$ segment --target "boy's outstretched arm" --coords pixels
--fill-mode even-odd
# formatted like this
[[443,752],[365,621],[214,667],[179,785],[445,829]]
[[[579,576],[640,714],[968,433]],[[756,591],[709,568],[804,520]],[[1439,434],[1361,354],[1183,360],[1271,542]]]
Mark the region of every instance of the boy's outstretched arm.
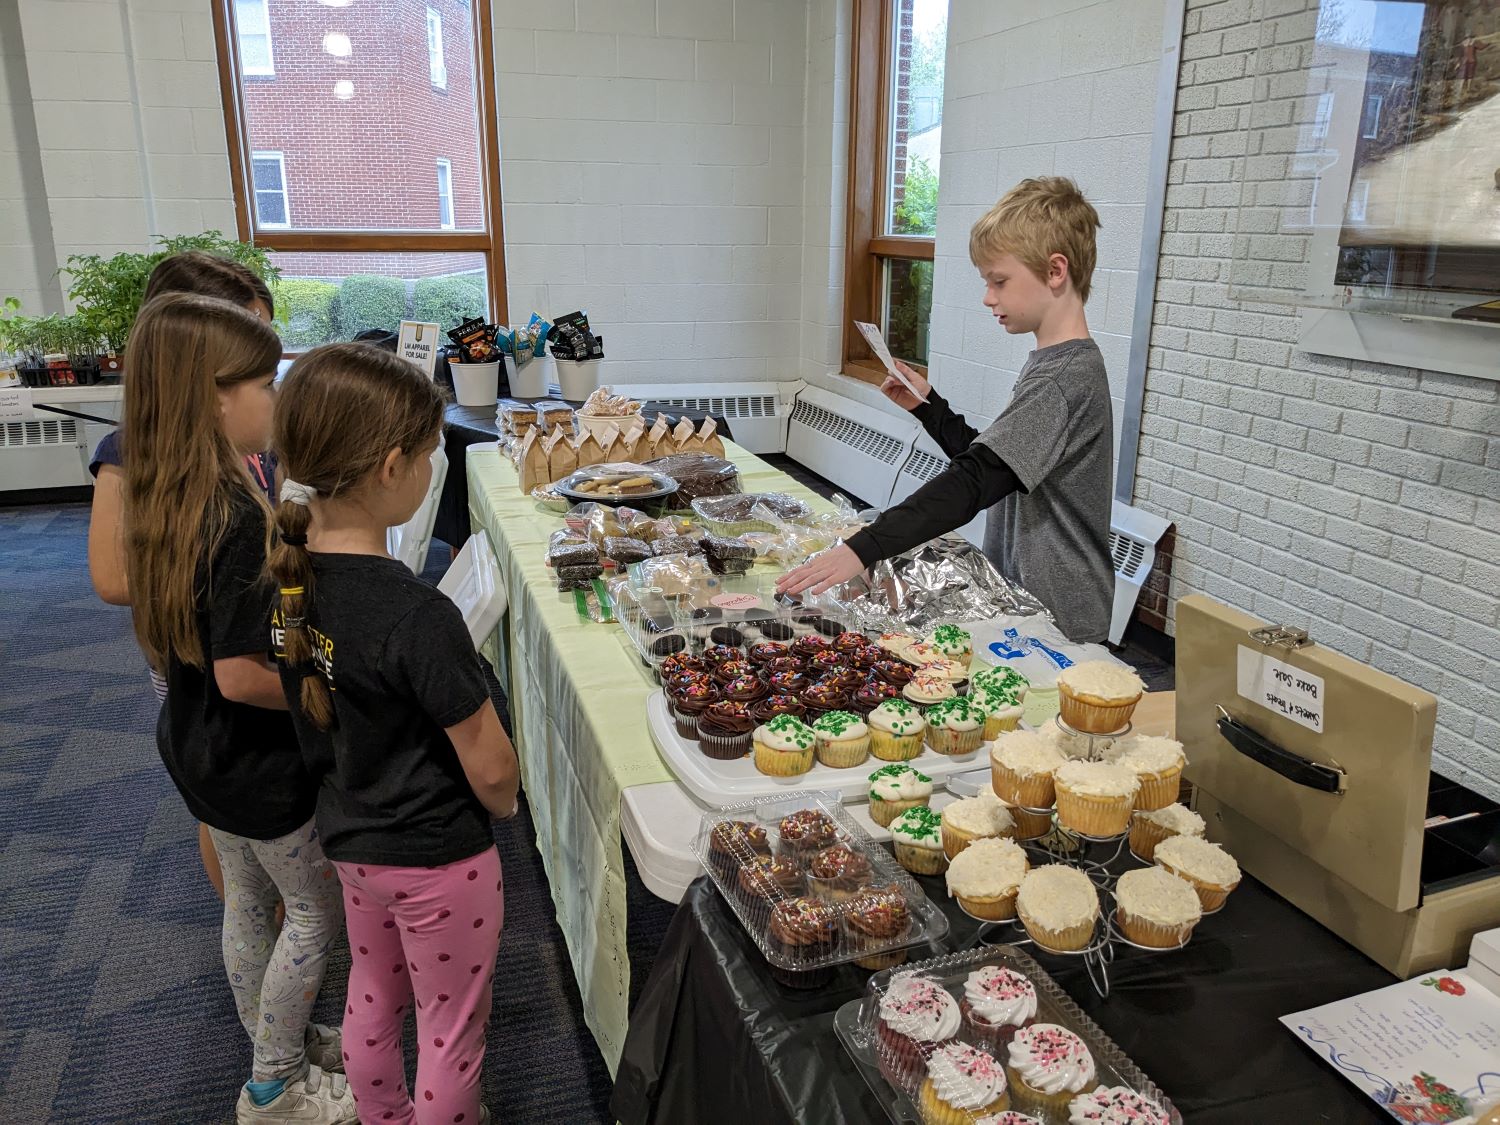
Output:
[[977,444],[968,446],[954,458],[949,467],[902,502],[883,513],[875,523],[852,536],[845,543],[823,553],[785,575],[777,585],[778,592],[796,594],[810,589],[815,595],[851,579],[880,560],[900,554],[959,527],[1023,485],[1008,465],[988,446]]

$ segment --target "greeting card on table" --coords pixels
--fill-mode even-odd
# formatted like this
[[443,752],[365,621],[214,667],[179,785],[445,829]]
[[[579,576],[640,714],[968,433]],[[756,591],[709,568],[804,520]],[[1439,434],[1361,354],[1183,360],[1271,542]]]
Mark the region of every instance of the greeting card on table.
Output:
[[1281,1022],[1396,1120],[1417,1125],[1453,1125],[1473,1121],[1476,1115],[1500,1100],[1500,999],[1461,970],[1422,976],[1379,990],[1280,1018]]

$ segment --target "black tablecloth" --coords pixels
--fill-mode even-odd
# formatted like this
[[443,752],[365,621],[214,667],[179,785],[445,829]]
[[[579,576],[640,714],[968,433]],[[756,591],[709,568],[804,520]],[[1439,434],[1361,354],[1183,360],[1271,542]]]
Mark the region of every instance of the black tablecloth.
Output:
[[[444,430],[448,467],[434,528],[434,537],[456,547],[461,547],[471,533],[468,511],[468,493],[466,467],[466,451],[470,445],[495,441],[499,435],[495,407],[464,407],[451,402],[446,409]],[[700,425],[705,418],[714,417],[720,436],[727,438],[733,437],[728,422],[723,416],[646,401],[642,413],[647,425],[653,424],[658,413],[664,412],[674,419],[685,417]]]
[[[1204,919],[1187,949],[1155,955],[1123,946],[1110,970],[1111,995],[1102,1000],[1092,988],[1080,959],[1054,956],[1026,947],[1069,994],[1173,1100],[1189,1125],[1367,1123],[1389,1120],[1278,1022],[1278,1016],[1395,983],[1390,974],[1248,876],[1220,913]],[[779,985],[738,921],[706,877],[698,879],[681,903],[632,1016],[610,1110],[622,1125],[661,1123],[860,1125],[888,1120],[831,1028],[837,1008],[862,994],[870,973],[843,965],[827,988],[805,993]],[[942,879],[923,878],[924,891],[948,913],[952,927],[942,949],[912,950],[911,961],[966,947],[979,927],[948,900]]]

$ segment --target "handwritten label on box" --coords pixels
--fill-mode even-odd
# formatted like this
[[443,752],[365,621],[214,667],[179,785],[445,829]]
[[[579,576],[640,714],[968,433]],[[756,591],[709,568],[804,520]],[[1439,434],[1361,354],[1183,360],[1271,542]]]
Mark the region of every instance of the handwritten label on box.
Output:
[[1243,645],[1238,648],[1237,690],[1239,695],[1318,733],[1324,731],[1325,700],[1324,679],[1275,659],[1264,652]]
[[433,378],[438,351],[442,343],[439,326],[433,323],[401,321],[396,353],[420,367],[429,378]]
[[0,423],[32,421],[35,416],[33,406],[31,389],[22,387],[0,389]]

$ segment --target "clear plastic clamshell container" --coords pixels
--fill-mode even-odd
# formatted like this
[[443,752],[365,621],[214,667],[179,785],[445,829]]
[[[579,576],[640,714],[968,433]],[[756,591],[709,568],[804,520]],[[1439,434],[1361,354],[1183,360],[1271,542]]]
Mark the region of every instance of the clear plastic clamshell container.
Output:
[[767,797],[712,811],[704,816],[694,850],[712,880],[765,957],[776,980],[793,987],[819,987],[829,978],[833,966],[848,962],[877,971],[905,962],[907,948],[941,939],[948,931],[948,920],[905,871],[846,814],[836,793],[812,792],[780,797]]
[[[956,953],[879,972],[870,978],[865,995],[842,1006],[835,1015],[834,1030],[893,1123],[924,1122],[923,1103],[930,1104],[936,1088],[927,1083],[927,1063],[938,1046],[957,1041],[982,1050],[1003,1065],[1010,1061],[1009,1044],[1019,1029],[1012,1026],[987,1026],[973,1021],[963,1003],[966,981],[982,968],[995,967],[1018,973],[1029,981],[1036,993],[1036,1014],[1021,1025],[1050,1024],[1063,1028],[1080,1039],[1093,1061],[1093,1077],[1076,1083],[1078,1088],[1048,1098],[1018,1082],[1014,1071],[1006,1069],[1005,1093],[1013,1112],[1028,1114],[1045,1125],[1069,1125],[1071,1098],[1099,1087],[1128,1089],[1160,1113],[1160,1121],[1182,1125],[1183,1118],[1166,1096],[1072,1000],[1030,955],[1013,946],[999,944]],[[896,1034],[880,1019],[880,1002],[898,974],[918,974],[949,993],[960,1016],[956,1035],[935,1046]],[[968,1122],[981,1120],[990,1110],[968,1111],[947,1106],[947,1121]],[[1140,1125],[1152,1125],[1150,1115],[1139,1117]]]
[[629,576],[612,587],[616,616],[646,666],[656,671],[664,659],[678,653],[698,654],[717,644],[746,648],[765,641],[789,644],[804,635],[820,634],[831,639],[847,631],[843,615],[812,605],[780,602],[775,593],[776,575],[765,571],[740,575],[715,575],[702,555],[674,555],[657,557],[629,567]]

